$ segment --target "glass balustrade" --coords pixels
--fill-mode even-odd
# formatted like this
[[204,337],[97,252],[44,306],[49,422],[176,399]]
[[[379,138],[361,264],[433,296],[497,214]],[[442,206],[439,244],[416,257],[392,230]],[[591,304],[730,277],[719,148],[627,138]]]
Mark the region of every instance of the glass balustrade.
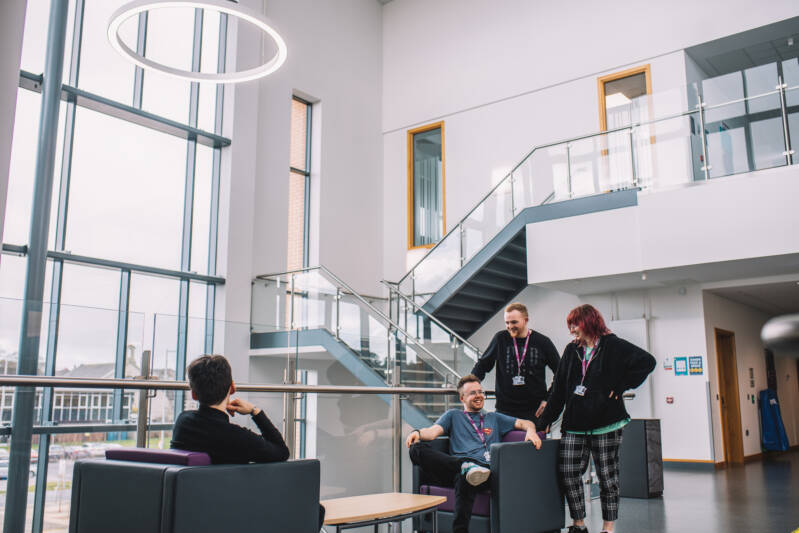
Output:
[[799,143],[799,60],[794,58],[690,83],[684,86],[641,96],[613,109],[608,116],[608,130],[536,147],[443,237],[395,286],[417,304],[422,305],[524,209],[550,203],[633,188],[645,191],[661,190],[719,177],[794,164]]
[[[156,313],[130,313],[121,323],[119,310],[61,305],[61,321],[55,326],[42,321],[39,372],[57,378],[111,379],[124,367],[124,380],[148,378],[168,382],[182,381],[188,363],[206,353],[224,354],[231,361],[237,385],[246,391],[250,382],[279,387],[286,383],[314,386],[380,386],[387,394],[340,392],[242,392],[238,394],[264,409],[289,442],[295,458],[319,458],[321,465],[321,498],[329,498],[394,490],[392,460],[401,460],[404,474],[410,471],[407,453],[396,454],[397,431],[402,441],[411,429],[435,420],[446,406],[458,404],[455,395],[443,394],[442,385],[452,387],[457,376],[449,367],[457,361],[453,352],[433,351],[444,334],[435,332],[431,344],[421,343],[328,273],[319,269],[254,281],[252,322],[218,321]],[[42,502],[39,514],[47,532],[68,531],[73,466],[76,459],[102,457],[107,449],[122,446],[136,446],[141,397],[149,397],[143,439],[148,448],[169,448],[172,424],[180,410],[197,408],[188,391],[99,388],[61,384],[53,387],[34,387],[34,416],[27,504],[27,528],[31,528],[36,502]],[[17,353],[21,300],[0,298],[0,372],[7,377],[17,375]],[[17,386],[0,385],[0,491],[7,492],[11,422]],[[408,397],[390,394],[395,377],[404,385],[432,391]],[[121,330],[128,344],[121,351],[115,338]],[[402,419],[395,426],[392,412],[398,401]],[[47,347],[51,336],[59,341],[50,353]],[[0,521],[5,512],[5,498],[0,498]],[[255,430],[249,419],[242,423]],[[51,371],[46,371],[49,353]],[[405,478],[405,491],[411,482]]]
[[[452,366],[457,360],[447,341],[441,342],[446,334],[436,330],[434,341],[418,333],[424,328],[412,320],[392,320],[379,309],[322,267],[275,275],[259,276],[253,283],[253,317],[252,332],[266,334],[259,337],[265,343],[279,343],[296,354],[296,364],[313,357],[339,362],[342,371],[347,370],[355,380],[359,375],[361,383],[371,379],[370,384],[391,385],[395,379],[399,385],[439,387],[456,383],[460,376]],[[257,324],[256,321],[270,322],[270,325]],[[421,411],[426,412],[426,406],[418,406]]]

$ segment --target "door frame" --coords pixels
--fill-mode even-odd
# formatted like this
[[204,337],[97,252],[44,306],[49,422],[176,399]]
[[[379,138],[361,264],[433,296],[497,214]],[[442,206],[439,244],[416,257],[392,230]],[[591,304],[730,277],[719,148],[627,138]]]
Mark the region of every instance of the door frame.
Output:
[[[735,336],[734,332],[714,327],[714,337],[716,353],[716,368],[720,401],[719,406],[720,421],[722,436],[722,444],[725,464],[744,464],[743,438],[737,368]],[[730,342],[730,354],[723,354],[718,341],[723,338],[728,338]],[[725,397],[727,406],[726,413],[722,405]],[[728,360],[727,365],[723,364],[725,356]]]

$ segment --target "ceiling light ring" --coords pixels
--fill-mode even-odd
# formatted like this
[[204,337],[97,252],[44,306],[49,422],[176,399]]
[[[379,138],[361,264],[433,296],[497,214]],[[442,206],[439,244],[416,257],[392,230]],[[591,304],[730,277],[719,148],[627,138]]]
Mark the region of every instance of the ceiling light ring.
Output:
[[[223,0],[136,0],[122,6],[112,14],[108,25],[107,36],[113,48],[124,57],[144,69],[154,70],[173,77],[193,82],[234,83],[248,81],[267,76],[280,68],[287,58],[287,46],[283,39],[264,16],[246,7]],[[149,59],[139,54],[124,43],[119,34],[119,29],[124,22],[134,16],[157,8],[187,7],[214,10],[243,20],[252,24],[271,37],[278,48],[274,56],[257,67],[240,71],[225,73],[209,73],[189,71],[172,67]]]

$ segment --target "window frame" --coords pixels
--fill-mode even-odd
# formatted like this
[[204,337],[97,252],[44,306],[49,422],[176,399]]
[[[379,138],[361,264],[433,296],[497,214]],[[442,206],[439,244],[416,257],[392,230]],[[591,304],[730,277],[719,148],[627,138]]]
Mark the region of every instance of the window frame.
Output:
[[613,73],[597,78],[600,131],[607,131],[607,125],[606,104],[605,100],[606,96],[605,91],[605,87],[606,83],[629,77],[643,73],[645,77],[646,91],[647,96],[652,94],[652,84],[650,64],[647,64],[621,71]]
[[[445,121],[438,121],[438,122],[427,124],[407,131],[407,165],[408,181],[407,186],[408,194],[407,239],[408,250],[421,249],[428,249],[432,248],[446,236],[446,169],[445,146]],[[439,240],[435,242],[421,245],[414,245],[414,167],[413,163],[414,159],[414,136],[419,133],[423,133],[440,128],[441,134],[442,202],[442,221],[441,236]]]

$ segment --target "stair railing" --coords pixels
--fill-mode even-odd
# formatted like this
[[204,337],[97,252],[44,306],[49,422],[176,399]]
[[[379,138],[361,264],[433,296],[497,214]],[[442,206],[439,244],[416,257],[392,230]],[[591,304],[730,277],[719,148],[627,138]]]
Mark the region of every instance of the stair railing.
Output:
[[[408,315],[407,310],[409,306],[413,310],[412,314],[416,316],[423,315],[428,320],[439,328],[450,337],[450,343],[455,353],[454,360],[456,362],[455,369],[458,370],[457,361],[457,353],[460,347],[467,348],[463,352],[472,362],[476,362],[482,354],[479,349],[411,299],[405,295],[400,291],[395,283],[385,280],[380,281],[389,291],[389,316],[393,318],[395,309],[394,302],[396,302],[396,322],[402,325],[406,331],[412,332],[407,323]],[[400,313],[400,302],[404,302],[407,307],[403,318]],[[419,329],[417,325],[416,329],[417,333],[416,337],[419,341]]]
[[[371,317],[381,323],[386,329],[387,350],[384,380],[388,386],[399,386],[398,369],[400,363],[397,359],[397,349],[392,349],[392,343],[396,347],[412,346],[415,353],[441,376],[445,387],[454,385],[461,376],[455,369],[429,350],[411,334],[328,269],[321,266],[297,269],[283,272],[256,276],[253,283],[260,281],[274,282],[278,285],[285,283],[288,303],[284,305],[278,302],[278,306],[283,305],[282,317],[275,317],[265,320],[256,319],[259,311],[256,294],[252,297],[251,327],[254,331],[259,327],[255,324],[278,324],[277,329],[298,331],[308,328],[307,324],[301,324],[304,320],[303,310],[295,302],[295,296],[303,296],[314,288],[303,285],[301,275],[316,273],[329,284],[334,291],[331,295],[334,299],[335,311],[335,322],[330,324],[331,333],[339,340],[346,343],[342,336],[341,310],[340,303],[345,295],[354,297]],[[349,346],[354,350],[359,351],[358,347]]]

